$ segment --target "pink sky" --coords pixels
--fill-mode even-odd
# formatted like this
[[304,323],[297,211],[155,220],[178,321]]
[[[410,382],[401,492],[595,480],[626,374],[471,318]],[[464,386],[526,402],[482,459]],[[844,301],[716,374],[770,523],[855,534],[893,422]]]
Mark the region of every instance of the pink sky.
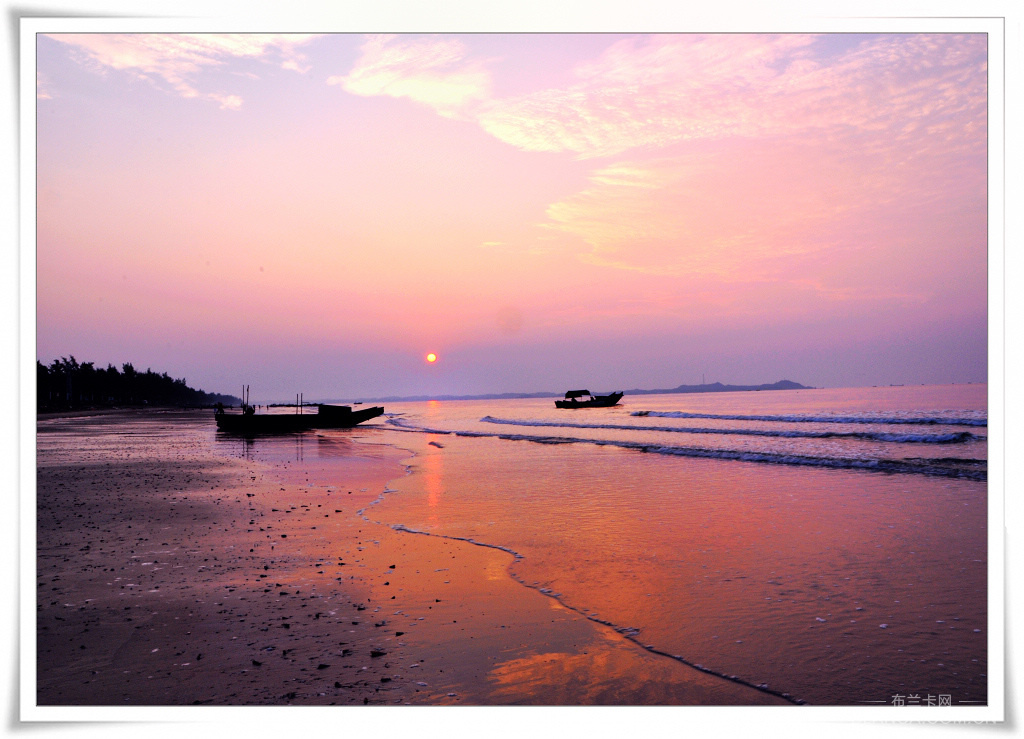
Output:
[[987,178],[987,40],[985,34],[447,35],[276,35],[62,34],[38,39],[38,358],[46,364],[60,356],[165,371],[207,391],[234,392],[246,382],[262,400],[454,393],[671,387],[706,380],[740,384],[793,380],[815,386],[982,381],[986,380]]

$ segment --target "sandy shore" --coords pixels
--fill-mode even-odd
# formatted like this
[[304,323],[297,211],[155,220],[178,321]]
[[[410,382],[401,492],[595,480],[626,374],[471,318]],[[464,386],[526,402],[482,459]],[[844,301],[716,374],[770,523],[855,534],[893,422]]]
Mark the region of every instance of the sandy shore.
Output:
[[214,449],[208,417],[193,412],[135,413],[40,420],[37,474],[37,701],[40,706],[198,705],[501,704],[581,705],[778,703],[773,697],[704,674],[647,651],[509,577],[510,554],[470,543],[398,531],[377,515],[389,480],[403,477],[409,452],[380,443],[359,443],[345,433],[306,435],[252,449],[239,439],[234,447]]
[[[351,578],[331,545],[337,528],[346,524],[355,505],[347,490],[328,491],[278,480],[267,466],[251,460],[214,457],[197,442],[160,447],[126,435],[116,451],[81,462],[65,448],[56,463],[41,451],[38,469],[38,700],[40,705],[151,705],[380,702],[389,666],[385,653],[395,636],[375,628],[366,616],[365,589]],[[356,490],[379,490],[395,472],[395,461],[380,459],[353,465],[345,480]]]

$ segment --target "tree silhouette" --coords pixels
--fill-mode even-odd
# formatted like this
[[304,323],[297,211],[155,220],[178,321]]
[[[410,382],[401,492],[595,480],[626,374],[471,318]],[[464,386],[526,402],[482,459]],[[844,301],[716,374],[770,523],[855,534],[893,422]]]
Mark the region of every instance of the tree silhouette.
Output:
[[236,396],[210,393],[188,387],[185,379],[173,379],[165,372],[159,374],[150,369],[139,373],[130,362],[123,364],[120,372],[111,363],[103,370],[98,370],[93,362],[79,363],[73,355],[53,361],[48,367],[37,360],[36,374],[37,384],[37,412],[74,409],[148,405],[153,406],[199,407],[213,406],[218,403],[233,405],[241,402]]

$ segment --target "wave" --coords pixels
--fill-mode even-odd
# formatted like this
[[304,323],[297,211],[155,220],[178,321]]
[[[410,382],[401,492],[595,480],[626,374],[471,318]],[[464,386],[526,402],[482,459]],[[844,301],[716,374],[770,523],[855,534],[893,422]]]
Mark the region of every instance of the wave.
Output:
[[544,444],[585,444],[616,447],[640,452],[674,456],[836,469],[857,470],[887,473],[919,474],[982,481],[987,480],[987,464],[986,460],[951,458],[935,459],[925,458],[890,459],[838,457],[827,457],[774,452],[706,448],[665,445],[634,441],[521,434],[508,434],[463,430],[451,431],[418,426],[400,419],[389,419],[388,423],[403,431],[482,438],[495,438]]
[[743,415],[696,413],[677,411],[648,411],[642,410],[633,412],[631,416],[677,418],[699,418],[721,420],[756,421],[795,423],[869,424],[882,425],[892,424],[907,425],[931,425],[987,427],[987,418],[932,416],[848,416],[826,415]]
[[503,419],[486,416],[480,420],[487,423],[537,427],[548,427],[663,432],[697,434],[758,436],[765,437],[832,439],[848,439],[900,443],[930,443],[945,444],[962,443],[970,441],[983,441],[987,438],[964,431],[936,434],[860,431],[853,432],[752,429],[722,429],[695,427],[676,427],[646,426],[622,424],[595,424],[564,422]]

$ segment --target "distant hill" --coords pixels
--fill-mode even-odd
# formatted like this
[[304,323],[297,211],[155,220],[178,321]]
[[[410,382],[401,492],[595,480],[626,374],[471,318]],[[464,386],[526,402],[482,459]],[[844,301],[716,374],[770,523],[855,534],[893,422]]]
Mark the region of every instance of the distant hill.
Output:
[[637,389],[626,391],[626,395],[690,393],[729,392],[748,391],[794,390],[799,389],[814,389],[786,379],[771,384],[751,385],[725,385],[718,382],[699,385],[680,385],[675,388],[650,390]]
[[[699,393],[814,389],[786,379],[771,384],[751,385],[726,385],[719,382],[697,385],[682,385],[669,389],[635,389],[624,391],[626,396],[654,394]],[[565,393],[543,392],[533,393],[513,393],[466,395],[437,395],[393,396],[365,399],[369,402],[411,402],[431,400],[480,400],[501,399],[562,398]],[[606,394],[603,390],[600,394]]]

